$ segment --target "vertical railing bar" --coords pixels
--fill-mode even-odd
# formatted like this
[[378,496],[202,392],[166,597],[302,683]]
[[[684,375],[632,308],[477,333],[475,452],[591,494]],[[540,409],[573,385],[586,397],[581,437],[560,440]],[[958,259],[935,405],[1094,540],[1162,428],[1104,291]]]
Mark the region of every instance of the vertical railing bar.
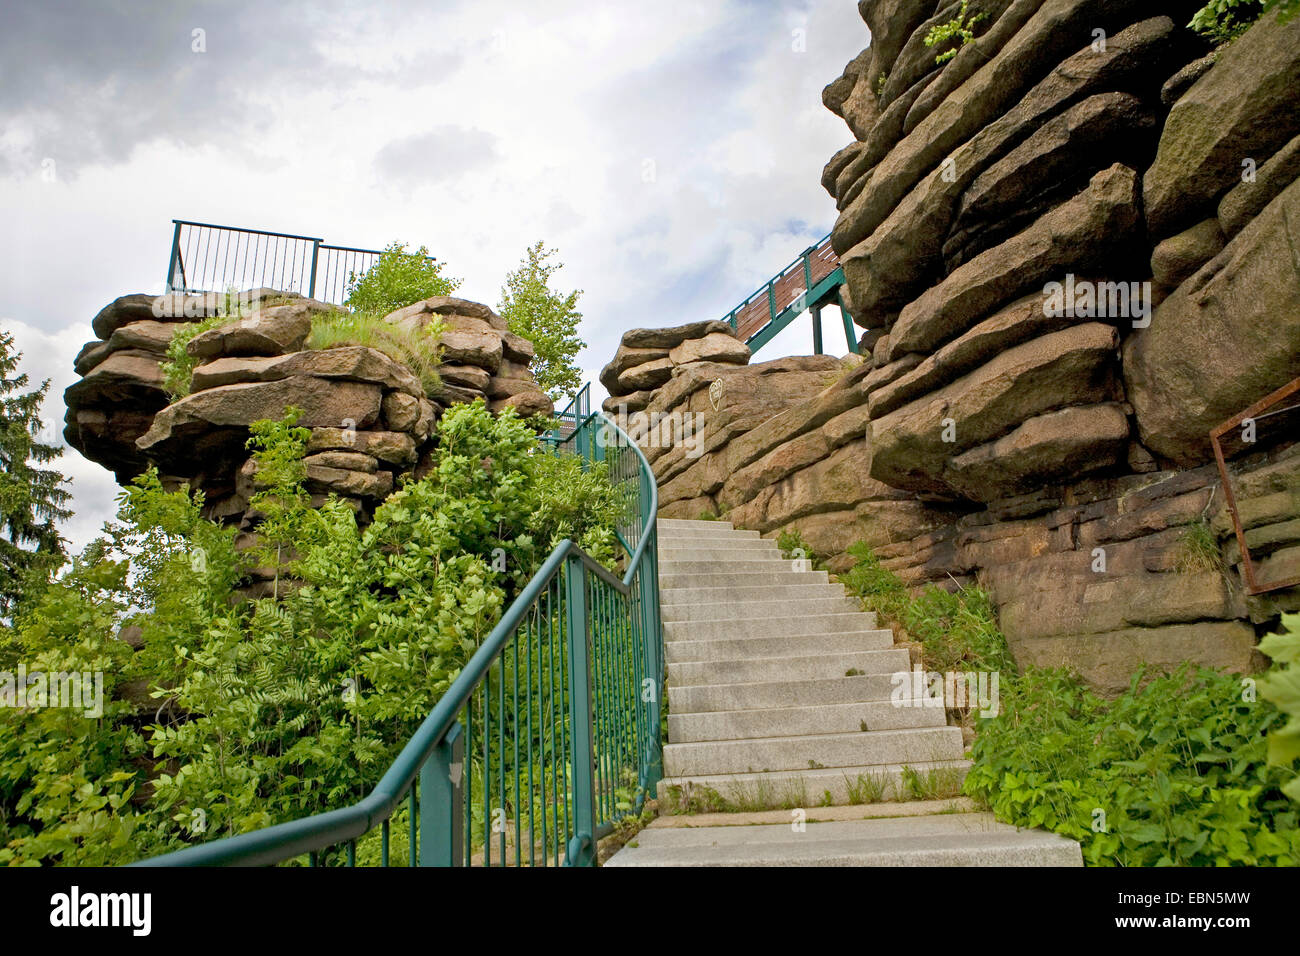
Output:
[[512,669],[512,702],[513,724],[514,761],[513,765],[514,787],[513,811],[515,820],[515,828],[516,866],[522,866],[522,808],[520,798],[520,728],[519,705],[519,634],[516,628],[511,646],[514,665]]
[[409,845],[408,849],[409,863],[410,867],[414,868],[418,865],[417,844],[417,781],[413,780],[408,795],[408,839]]
[[533,695],[532,690],[532,666],[534,650],[534,617],[537,607],[535,602],[526,621],[525,630],[527,644],[525,672],[525,699],[526,713],[525,724],[529,754],[527,773],[529,828],[529,867],[535,866],[536,826],[534,807],[534,742],[532,724]]
[[[222,273],[224,278],[229,276],[230,246],[231,235],[227,233],[226,238],[226,252],[223,258]],[[222,292],[226,291],[223,284]]]
[[[507,803],[506,790],[506,773],[504,764],[506,751],[505,730],[506,719],[505,698],[505,679],[504,668],[505,658],[503,654],[498,657],[498,762],[500,771],[499,792],[500,806],[496,809],[505,817]],[[501,866],[507,866],[507,855],[506,844],[507,828],[505,819],[501,819],[500,842]]]
[[384,818],[381,827],[381,866],[385,868],[389,867],[390,863],[390,822],[388,818]]

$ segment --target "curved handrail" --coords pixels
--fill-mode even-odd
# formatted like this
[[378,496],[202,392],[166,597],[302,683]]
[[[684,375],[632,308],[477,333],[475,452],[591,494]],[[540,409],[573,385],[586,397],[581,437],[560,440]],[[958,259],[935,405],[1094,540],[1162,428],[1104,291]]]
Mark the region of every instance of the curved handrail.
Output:
[[[612,420],[598,412],[590,415],[577,427],[582,428],[598,418],[624,438],[638,458],[643,489],[648,485],[649,495],[642,508],[642,530],[636,551],[631,555],[625,575],[620,580],[568,538],[560,542],[517,597],[366,798],[350,806],[191,847],[131,864],[135,866],[164,866],[269,865],[356,839],[391,817],[421,771],[457,723],[458,716],[513,637],[545,587],[551,584],[568,560],[578,560],[586,570],[623,595],[630,595],[635,576],[646,564],[647,547],[654,541],[658,501],[656,484],[646,458],[634,441]],[[593,834],[577,833],[574,838],[593,839]]]

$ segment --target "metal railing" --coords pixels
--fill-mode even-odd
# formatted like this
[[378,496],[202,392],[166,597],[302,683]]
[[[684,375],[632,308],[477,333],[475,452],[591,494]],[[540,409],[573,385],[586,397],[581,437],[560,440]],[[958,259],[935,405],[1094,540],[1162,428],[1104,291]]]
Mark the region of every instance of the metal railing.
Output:
[[405,861],[412,866],[503,865],[594,865],[596,843],[623,817],[638,813],[662,776],[661,701],[663,660],[656,545],[657,489],[645,457],[626,433],[600,413],[584,415],[570,435],[555,446],[556,453],[581,454],[588,461],[605,461],[625,506],[616,534],[626,553],[626,572],[618,578],[567,539],[556,547],[367,797],[354,805],[134,863],[144,866],[273,865],[305,856],[310,865],[389,865],[394,832],[406,838]]
[[546,440],[554,444],[562,442],[574,434],[580,423],[586,420],[591,413],[590,404],[590,383],[587,383],[577,392],[564,409],[555,415],[557,424],[547,435]]
[[336,305],[346,300],[350,278],[364,274],[381,257],[382,251],[330,245],[320,238],[173,219],[174,229],[166,283],[167,292],[204,293],[265,287],[300,294]]
[[[814,352],[822,353],[821,308],[838,301],[838,290],[845,280],[829,234],[818,243],[806,249],[788,265],[724,317],[739,339],[747,344],[754,353],[805,311],[813,312]],[[848,349],[857,353],[857,338],[850,318],[840,303]]]

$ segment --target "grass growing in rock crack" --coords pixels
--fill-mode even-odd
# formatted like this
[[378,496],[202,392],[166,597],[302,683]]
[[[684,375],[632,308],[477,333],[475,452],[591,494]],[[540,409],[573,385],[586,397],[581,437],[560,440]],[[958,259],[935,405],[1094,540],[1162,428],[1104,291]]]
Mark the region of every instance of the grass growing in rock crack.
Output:
[[427,396],[435,397],[442,388],[438,367],[441,362],[441,339],[443,324],[436,316],[420,330],[408,330],[388,322],[383,317],[368,313],[336,311],[313,315],[312,329],[306,344],[306,348],[319,350],[348,346],[363,346],[377,350],[410,369],[420,380]]
[[1187,526],[1178,544],[1175,566],[1180,573],[1212,572],[1223,573],[1225,568],[1217,537],[1206,520],[1200,519]]

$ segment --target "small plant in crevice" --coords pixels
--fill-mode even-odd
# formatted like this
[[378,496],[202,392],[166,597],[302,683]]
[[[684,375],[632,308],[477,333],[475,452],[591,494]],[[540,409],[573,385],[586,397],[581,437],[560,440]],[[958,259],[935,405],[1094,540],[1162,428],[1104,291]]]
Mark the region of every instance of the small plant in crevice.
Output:
[[890,787],[889,778],[883,774],[867,772],[858,774],[852,779],[845,775],[845,783],[848,802],[854,805],[877,803],[886,800]]
[[1279,10],[1279,22],[1286,23],[1300,11],[1300,0],[1210,0],[1194,15],[1187,27],[1217,44],[1228,43],[1245,33],[1261,16],[1275,10]]
[[956,39],[958,44],[953,48],[937,55],[935,59],[936,64],[941,64],[955,57],[958,49],[974,39],[973,27],[988,18],[988,13],[981,12],[967,19],[968,7],[968,0],[962,0],[960,9],[951,21],[931,27],[923,41],[927,47],[934,47]]
[[1175,561],[1175,569],[1182,573],[1213,572],[1222,573],[1226,570],[1217,535],[1213,531],[1208,522],[1203,519],[1199,519],[1186,527],[1179,540]]

